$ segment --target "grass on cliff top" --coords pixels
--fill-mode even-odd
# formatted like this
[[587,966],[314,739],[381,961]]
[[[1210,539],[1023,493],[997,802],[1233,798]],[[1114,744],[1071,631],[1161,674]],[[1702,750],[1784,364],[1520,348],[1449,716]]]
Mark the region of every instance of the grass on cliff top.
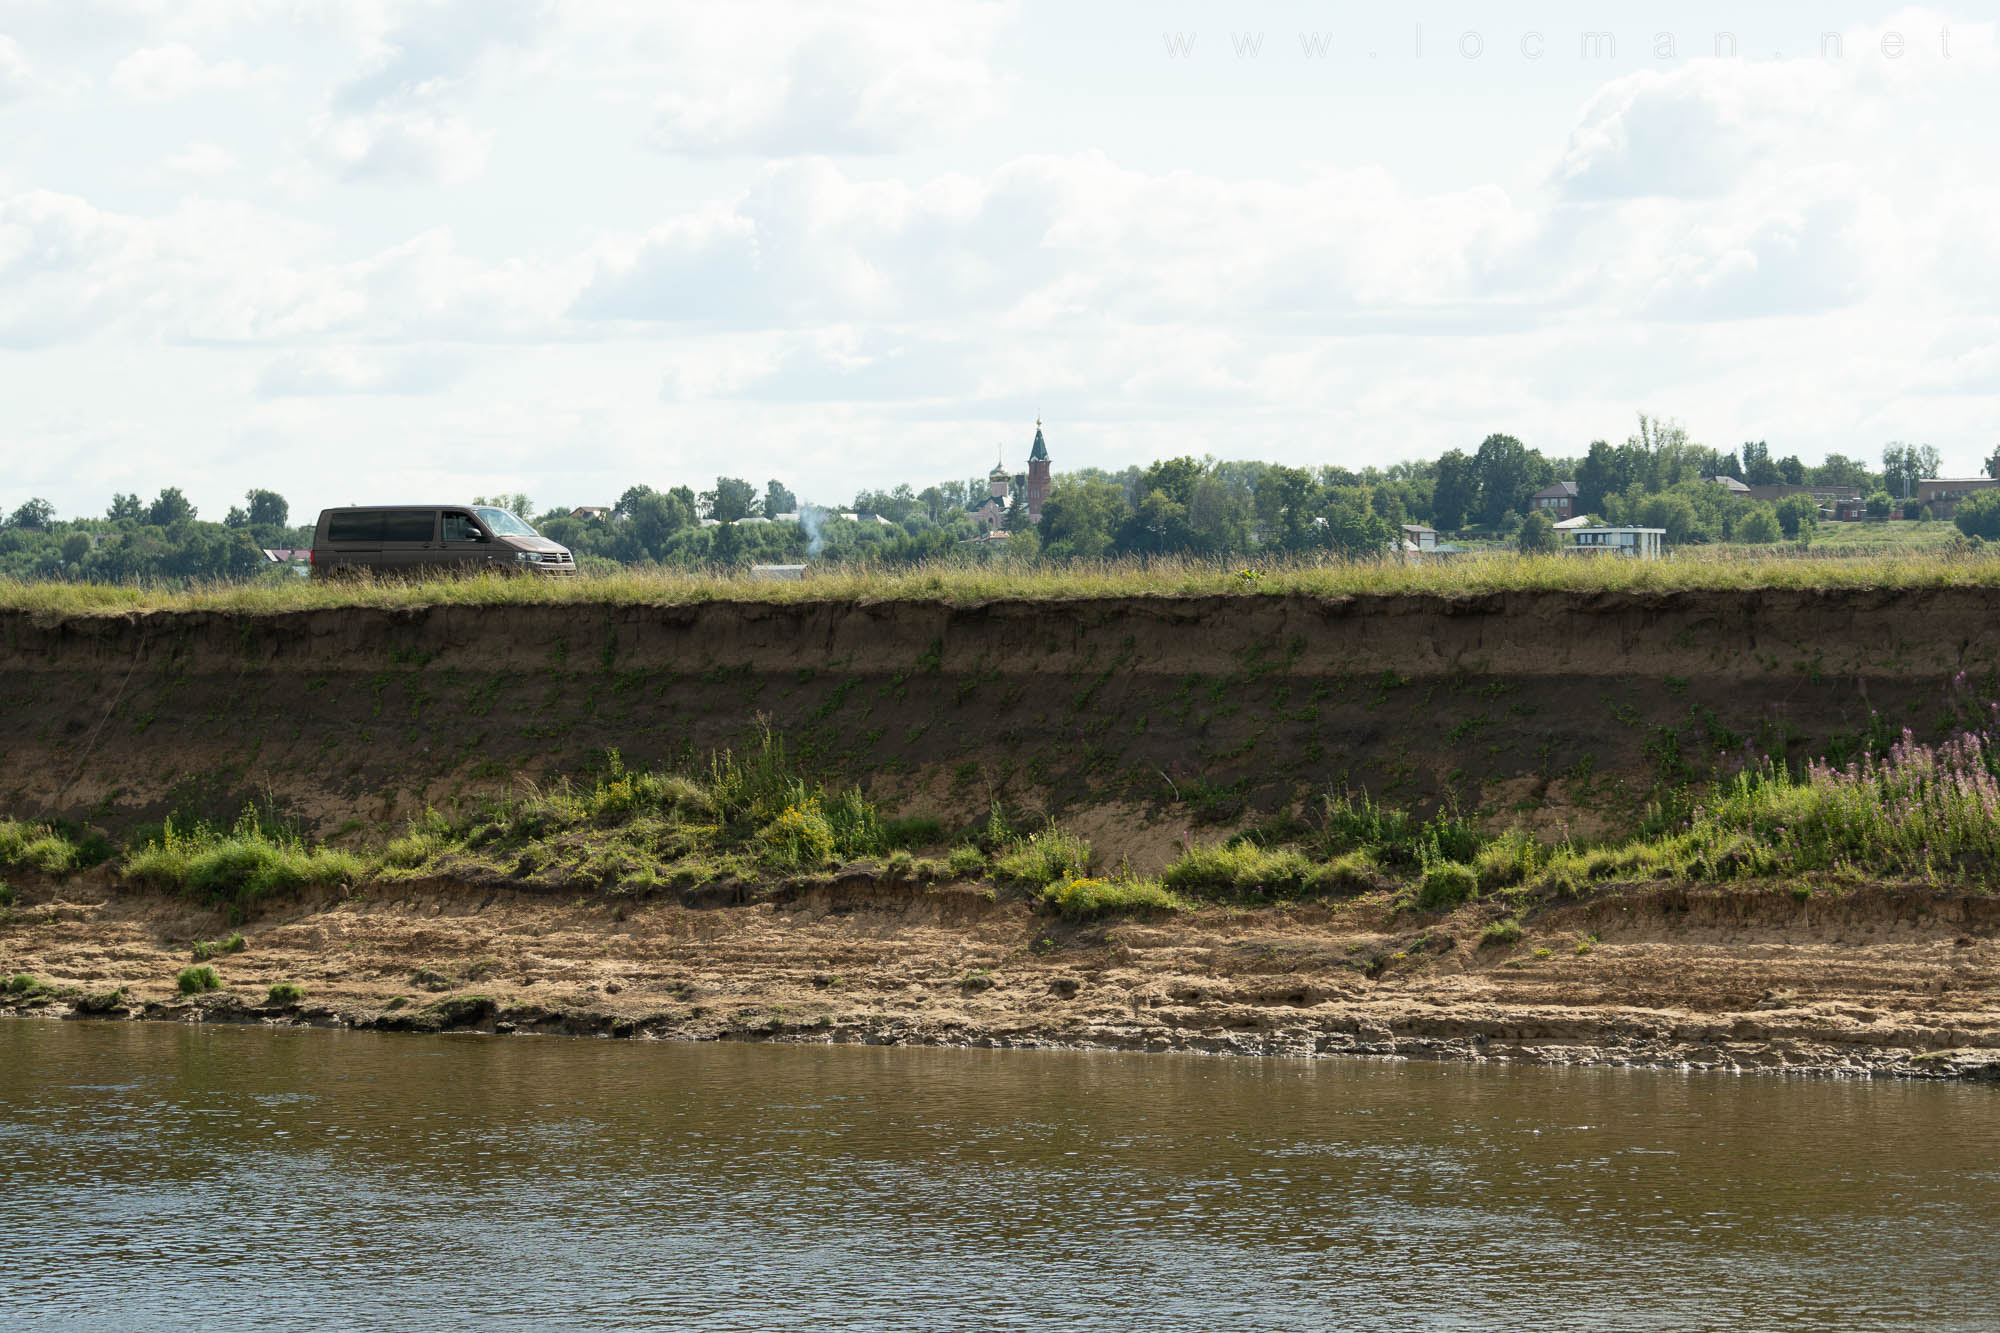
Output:
[[1402,594],[1447,596],[1516,591],[1670,591],[1706,589],[2000,587],[2000,554],[1976,549],[1843,549],[1828,545],[1802,551],[1684,548],[1657,562],[1569,556],[1472,555],[1426,562],[1264,559],[1215,562],[1184,558],[1048,564],[1000,560],[976,563],[945,562],[902,569],[826,566],[799,582],[752,581],[747,574],[649,570],[563,579],[483,577],[456,579],[218,584],[178,590],[161,587],[0,580],[0,609],[55,616],[203,610],[267,615],[327,608],[580,604],[682,605],[737,600],[774,603],[906,599],[971,604],[999,599],[1066,600],[1081,598],[1304,594],[1323,597]]

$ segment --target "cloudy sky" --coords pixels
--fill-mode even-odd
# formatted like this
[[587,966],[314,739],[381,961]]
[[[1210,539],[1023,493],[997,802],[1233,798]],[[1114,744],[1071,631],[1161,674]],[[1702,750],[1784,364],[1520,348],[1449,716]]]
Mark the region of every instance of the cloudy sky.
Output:
[[1428,455],[1502,429],[1559,454],[1630,433],[1637,411],[1679,418],[1704,443],[1876,456],[1885,440],[1927,441],[1967,472],[2000,440],[2000,47],[1978,13],[1841,4],[1657,4],[1635,19],[1612,4],[1387,8],[1333,3],[774,3],[740,0],[0,0],[0,507],[44,495],[66,515],[177,483],[213,518],[252,485],[281,489],[295,508],[524,489],[540,503],[605,503],[627,485],[779,477],[811,497],[982,472],[1000,447],[1018,465],[1040,413],[1059,469],[1196,453],[1352,465]]

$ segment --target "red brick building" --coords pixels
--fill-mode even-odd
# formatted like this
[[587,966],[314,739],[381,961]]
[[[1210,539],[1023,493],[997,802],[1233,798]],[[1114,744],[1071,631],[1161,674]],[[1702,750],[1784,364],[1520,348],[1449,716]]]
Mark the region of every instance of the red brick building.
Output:
[[1970,478],[1929,478],[1918,480],[1915,499],[1930,509],[1932,517],[1940,519],[1954,518],[1958,502],[1974,492],[2000,486],[2000,479],[1982,476]]
[[1575,516],[1579,489],[1573,481],[1559,481],[1533,494],[1531,498],[1531,512],[1543,512],[1553,521],[1560,522]]
[[1025,500],[1030,522],[1038,523],[1051,487],[1051,463],[1042,432],[1042,423],[1039,416],[1036,423],[1036,431],[1028,463]]

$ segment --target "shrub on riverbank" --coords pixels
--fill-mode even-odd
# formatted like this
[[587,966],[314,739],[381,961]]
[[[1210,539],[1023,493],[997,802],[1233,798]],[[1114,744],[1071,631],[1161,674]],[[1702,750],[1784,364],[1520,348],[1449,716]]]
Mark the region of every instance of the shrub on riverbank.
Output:
[[1087,919],[1115,913],[1146,912],[1177,912],[1191,909],[1194,904],[1165,888],[1159,881],[1140,878],[1095,878],[1078,875],[1067,875],[1041,889],[1040,899],[1066,918]]
[[430,809],[384,849],[379,865],[389,878],[479,868],[525,878],[544,873],[595,882],[608,889],[640,890],[669,884],[687,887],[721,878],[818,870],[842,862],[904,854],[943,838],[935,819],[889,819],[857,788],[826,789],[791,760],[783,738],[760,726],[755,742],[743,751],[718,751],[704,764],[680,772],[628,770],[615,750],[607,754],[604,769],[588,788],[563,781],[507,801],[489,801],[455,818]]
[[1058,826],[1051,828],[1013,840],[994,859],[994,873],[1002,881],[1037,889],[1068,879],[1075,879],[1088,874],[1093,852],[1087,840]]
[[182,995],[195,995],[219,990],[222,984],[219,975],[213,967],[205,965],[184,968],[177,976],[177,988]]
[[125,872],[134,879],[185,892],[210,902],[244,905],[269,894],[311,886],[328,886],[351,882],[364,874],[365,862],[351,853],[324,847],[312,847],[293,835],[267,830],[253,807],[226,833],[198,823],[183,827],[170,818],[159,836],[130,854],[125,863]]
[[92,833],[73,834],[65,827],[50,823],[34,823],[13,819],[0,819],[0,868],[35,870],[46,874],[59,875],[98,864],[111,856],[110,844],[100,835]]
[[1445,910],[1486,894],[1561,896],[1614,880],[1659,880],[1711,884],[1822,874],[1855,879],[1888,877],[1956,881],[1991,889],[2000,873],[2000,749],[1988,733],[1968,731],[1941,746],[1920,745],[1908,733],[1887,751],[1840,767],[1814,760],[1797,774],[1766,761],[1718,783],[1680,815],[1656,805],[1647,822],[1657,833],[1599,845],[1547,844],[1520,830],[1485,835],[1470,821],[1446,810],[1425,821],[1344,793],[1323,800],[1321,824],[1283,845],[1267,847],[1246,834],[1222,845],[1190,847],[1161,873],[1162,885],[1187,900],[1236,901],[1248,896],[1317,897],[1370,886],[1395,866],[1404,879],[1404,902],[1423,910]]

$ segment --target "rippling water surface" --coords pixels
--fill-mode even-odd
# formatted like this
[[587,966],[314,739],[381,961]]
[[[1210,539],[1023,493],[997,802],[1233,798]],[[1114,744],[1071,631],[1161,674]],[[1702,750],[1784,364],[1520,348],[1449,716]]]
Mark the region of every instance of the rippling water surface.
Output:
[[1993,1328],[2000,1325],[2000,1092],[1990,1088],[1366,1062],[439,1037],[136,1024],[0,1021],[0,1327],[11,1329],[933,1329],[1697,1328]]

